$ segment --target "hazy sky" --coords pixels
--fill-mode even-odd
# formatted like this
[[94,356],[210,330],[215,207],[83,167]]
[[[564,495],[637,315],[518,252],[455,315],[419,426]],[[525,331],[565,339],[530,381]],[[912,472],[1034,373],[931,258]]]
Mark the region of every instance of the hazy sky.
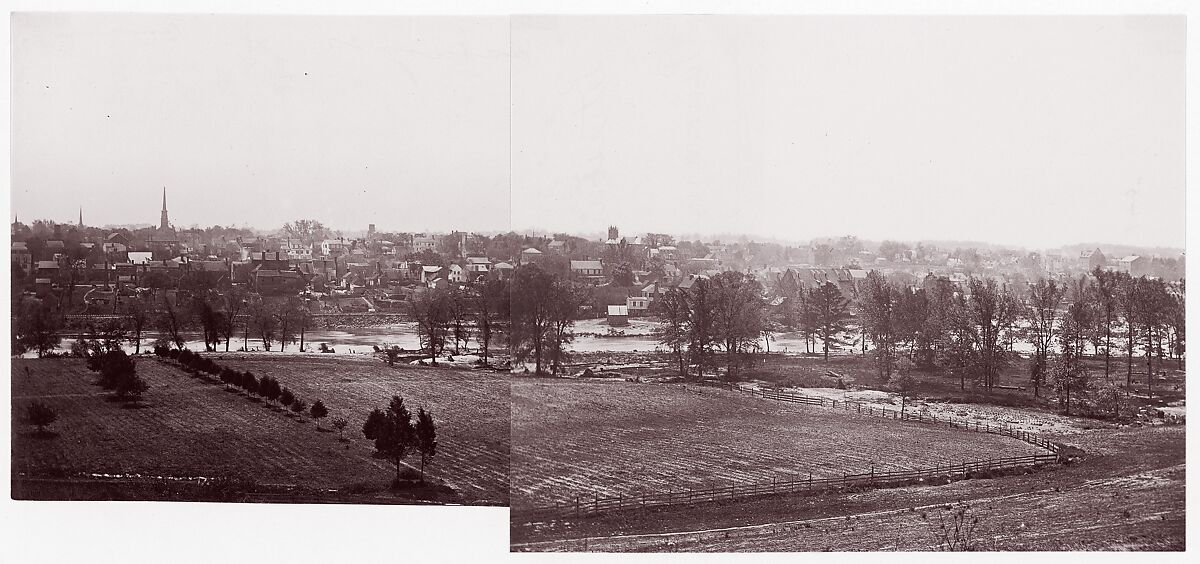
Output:
[[21,219],[73,220],[82,204],[87,224],[157,223],[160,192],[166,186],[175,225],[245,224],[270,229],[292,219],[312,216],[340,229],[431,230],[533,229],[595,233],[614,223],[624,232],[735,233],[789,239],[846,234],[867,238],[979,240],[1036,247],[1086,241],[1183,246],[1185,29],[1183,17],[899,17],[607,16],[505,18],[208,16],[16,14],[12,20],[12,205]]
[[1185,26],[1183,17],[641,17],[517,17],[513,29],[513,226],[597,232],[614,223],[624,232],[742,232],[785,239],[850,233],[869,238],[981,240],[1038,247],[1088,241],[1184,246],[1184,146]]
[[167,187],[172,222],[178,227],[241,224],[273,229],[294,218],[313,217],[340,229],[365,230],[368,223],[395,230],[506,229],[509,223],[508,166],[508,22],[507,18],[210,16],[16,14],[12,19],[12,211],[24,221],[41,218],[73,222],[81,205],[88,224],[158,223],[161,188]]

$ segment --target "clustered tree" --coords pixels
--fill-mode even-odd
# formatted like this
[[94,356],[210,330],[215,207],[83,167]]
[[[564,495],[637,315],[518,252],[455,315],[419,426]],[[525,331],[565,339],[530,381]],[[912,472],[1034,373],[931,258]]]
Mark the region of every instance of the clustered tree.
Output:
[[419,408],[415,425],[411,413],[400,396],[393,395],[386,409],[376,408],[369,413],[363,425],[362,432],[367,439],[373,441],[377,454],[393,463],[396,473],[393,485],[397,487],[401,485],[401,469],[407,456],[416,452],[420,457],[420,480],[424,482],[424,468],[436,454],[437,443],[436,436],[436,427],[431,414],[423,409]]
[[547,363],[550,368],[549,373],[556,375],[567,357],[567,345],[575,338],[572,328],[586,300],[586,295],[580,286],[561,274],[545,270],[536,263],[519,267],[514,273],[511,294],[511,311],[512,327],[510,339],[514,357],[519,362],[533,361],[536,375],[546,374]]
[[103,347],[93,350],[87,359],[87,368],[100,374],[97,384],[104,389],[113,391],[120,400],[137,402],[149,386],[137,375],[135,362],[118,345],[111,348]]
[[759,341],[768,325],[768,312],[763,301],[763,288],[756,280],[741,273],[729,271],[711,278],[693,277],[686,286],[669,290],[657,302],[654,309],[663,321],[657,332],[658,341],[670,350],[681,377],[702,379],[708,368],[716,368],[718,353],[724,357],[725,378],[736,379],[748,353],[759,349]]

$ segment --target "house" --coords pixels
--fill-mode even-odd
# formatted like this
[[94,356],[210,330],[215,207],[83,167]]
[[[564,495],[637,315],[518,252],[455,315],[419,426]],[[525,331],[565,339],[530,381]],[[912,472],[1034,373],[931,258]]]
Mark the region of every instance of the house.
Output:
[[491,270],[492,262],[486,257],[468,257],[464,266],[467,272],[479,274],[487,273]]
[[345,263],[335,258],[331,259],[315,259],[307,262],[303,262],[298,265],[301,272],[310,277],[311,282],[315,285],[322,285],[334,282],[340,279],[345,272]]
[[283,251],[286,255],[288,259],[301,261],[306,260],[311,260],[313,256],[313,246],[304,244],[299,241],[294,241],[288,238],[283,245]]
[[507,262],[500,262],[493,265],[492,270],[499,279],[504,280],[509,278],[512,274],[515,268],[513,265]]
[[291,265],[288,257],[286,253],[278,251],[249,252],[248,260],[254,265],[260,268],[282,270],[289,269]]
[[120,246],[123,250],[131,244],[128,236],[121,232],[115,232],[108,235],[105,239],[105,243]]
[[861,291],[867,279],[868,271],[861,269],[848,269],[848,273],[854,286],[856,292]]
[[196,276],[200,277],[207,284],[214,287],[218,285],[222,282],[227,282],[232,280],[232,264],[227,260],[200,260],[190,262],[188,266],[190,271]]
[[1080,262],[1089,270],[1093,270],[1097,268],[1104,268],[1107,263],[1107,257],[1097,248],[1095,249],[1082,251],[1080,257]]
[[22,273],[27,274],[30,272],[32,265],[32,255],[25,242],[12,242],[10,253],[12,263],[18,266]]
[[524,250],[520,253],[520,264],[528,264],[533,262],[540,258],[544,254],[536,248],[531,247]]
[[641,290],[640,295],[652,301],[653,300],[666,292],[667,288],[656,283],[651,283],[644,286]]
[[344,254],[349,247],[344,239],[327,239],[320,242],[320,251],[323,256],[338,255]]
[[427,284],[438,278],[444,278],[446,274],[444,272],[444,267],[433,265],[426,265],[421,267],[420,282]]
[[567,250],[566,242],[559,240],[554,240],[549,243],[548,248],[550,252],[561,254],[565,253]]
[[59,274],[60,270],[60,264],[56,261],[50,260],[48,261],[37,261],[35,266],[36,268],[36,277],[40,279],[55,280]]
[[1118,260],[1117,270],[1129,274],[1130,276],[1137,277],[1149,274],[1149,265],[1150,261],[1147,257],[1136,255],[1129,255]]
[[601,261],[597,260],[570,260],[570,269],[573,275],[586,278],[603,278],[603,269]]
[[607,321],[610,326],[627,326],[628,324],[629,308],[625,305],[609,305],[607,308]]
[[695,283],[697,279],[708,279],[709,277],[705,275],[701,275],[690,275],[684,280],[680,282],[677,286],[678,289],[683,290],[690,290]]
[[461,284],[468,282],[468,275],[466,269],[462,266],[458,264],[451,264],[447,269],[447,277],[450,282]]
[[130,264],[137,265],[142,265],[149,264],[152,260],[153,253],[149,251],[132,251],[127,253],[128,261]]
[[438,238],[431,235],[422,234],[415,234],[412,239],[411,248],[413,253],[418,253],[426,251],[436,252],[438,245]]
[[626,300],[626,306],[628,315],[642,315],[647,313],[651,302],[651,298],[640,296],[629,296]]
[[[102,251],[107,254],[118,253],[124,253],[129,249],[128,245],[120,242],[108,241],[102,243]],[[112,235],[123,235],[119,233],[115,233]]]
[[254,288],[258,293],[266,295],[279,295],[296,294],[305,290],[308,282],[299,269],[282,270],[266,268],[256,268],[252,273],[251,279]]

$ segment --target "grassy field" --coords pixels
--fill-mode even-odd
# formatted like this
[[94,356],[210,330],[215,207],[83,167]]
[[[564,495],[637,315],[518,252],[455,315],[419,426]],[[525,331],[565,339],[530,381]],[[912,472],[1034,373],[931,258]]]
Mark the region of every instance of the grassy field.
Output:
[[[366,497],[389,502],[394,496],[384,490],[394,472],[389,462],[371,457],[372,447],[359,430],[369,408],[384,405],[391,394],[401,394],[414,411],[418,405],[430,409],[439,425],[440,450],[428,473],[457,492],[447,502],[503,504],[508,502],[508,382],[503,376],[489,373],[417,368],[388,368],[378,361],[284,356],[260,360],[253,353],[221,362],[276,377],[309,403],[320,398],[329,407],[330,416],[320,431],[309,416],[297,417],[194,377],[177,368],[152,358],[138,358],[138,372],[149,385],[142,407],[131,409],[107,399],[109,395],[92,384],[96,377],[77,359],[13,360],[13,475],[61,478],[98,474],[186,477],[237,476],[262,484],[298,485],[309,489],[366,492]],[[40,437],[18,419],[32,400],[42,400],[58,411],[53,437]],[[345,442],[329,429],[328,421],[340,415],[349,419]]]
[[1038,453],[1036,448],[1011,438],[980,434],[910,422],[892,421],[828,409],[755,399],[735,392],[674,384],[643,384],[621,381],[584,381],[517,379],[512,383],[512,484],[514,509],[566,502],[578,496],[633,495],[683,489],[696,489],[739,483],[808,477],[821,478],[859,472],[909,469],[963,461]]
[[1156,426],[1096,429],[1055,438],[1084,447],[1088,454],[1078,463],[1041,472],[994,479],[969,480],[934,486],[915,486],[841,494],[767,498],[701,505],[682,512],[670,508],[580,518],[541,528],[513,526],[512,550],[531,551],[820,551],[937,550],[936,525],[948,513],[945,507],[966,503],[970,515],[978,517],[977,548],[991,550],[1178,550],[1185,548],[1185,517],[1184,426]]
[[367,413],[374,407],[384,407],[392,394],[402,395],[413,414],[419,406],[431,411],[438,425],[439,453],[430,471],[470,499],[507,504],[509,486],[509,378],[495,372],[395,365],[391,368],[379,360],[339,358],[312,355],[283,360],[255,354],[213,355],[221,364],[260,375],[271,375],[309,401],[320,399],[330,408],[331,417],[341,413],[351,421],[346,433],[366,445],[360,430]]

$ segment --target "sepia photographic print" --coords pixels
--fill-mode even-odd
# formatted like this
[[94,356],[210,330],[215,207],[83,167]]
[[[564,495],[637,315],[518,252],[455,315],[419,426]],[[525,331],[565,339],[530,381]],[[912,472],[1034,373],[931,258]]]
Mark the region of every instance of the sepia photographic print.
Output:
[[[219,529],[224,518],[301,537],[295,550],[214,557],[327,561],[349,535],[373,537],[371,548],[453,560],[506,532],[490,561],[535,558],[521,553],[815,553],[1122,551],[1180,553],[1186,550],[1186,15],[950,15],[544,14],[544,9],[487,15],[338,15],[16,12],[10,13],[10,508],[113,516],[142,507],[211,511],[184,523]],[[308,534],[288,520],[318,522],[323,536]]]
[[513,18],[512,216],[514,229],[541,234],[521,255],[512,282],[513,359],[524,368],[512,381],[512,550],[626,552],[1183,550],[1185,463],[1183,18],[594,16]]
[[475,504],[508,505],[509,445],[507,328],[494,321],[506,303],[504,280],[511,271],[488,234],[508,227],[508,26],[506,18],[304,17],[16,14],[13,18],[13,221],[12,495],[16,499]]

